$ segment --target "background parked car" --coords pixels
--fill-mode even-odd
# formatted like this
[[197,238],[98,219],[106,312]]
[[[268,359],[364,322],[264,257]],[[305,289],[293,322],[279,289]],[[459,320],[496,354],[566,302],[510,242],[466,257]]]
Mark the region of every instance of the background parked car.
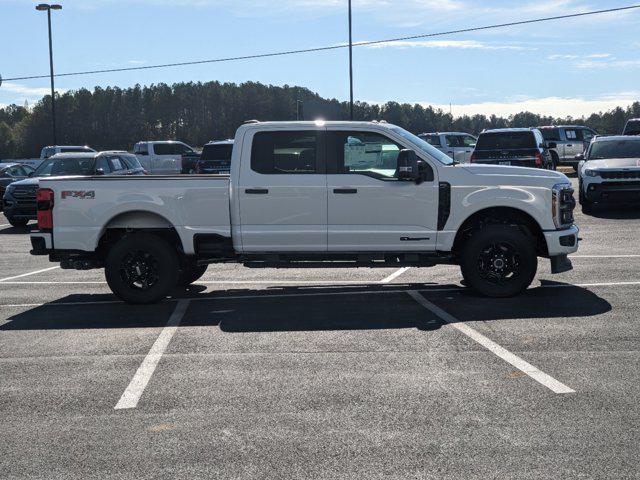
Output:
[[555,169],[555,165],[549,149],[557,147],[554,142],[547,144],[544,140],[542,134],[538,129],[526,128],[512,128],[510,129],[497,129],[484,131],[480,135],[470,161],[476,163],[517,166],[550,169]]
[[623,135],[640,135],[640,118],[634,118],[636,119],[632,119],[628,120],[625,126],[623,133]]
[[[7,186],[13,182],[27,178],[30,173],[34,171],[32,167],[25,165],[14,163],[0,163],[0,200],[4,194]],[[2,211],[2,202],[0,201],[0,211]]]
[[61,153],[82,153],[97,152],[93,148],[86,146],[47,146],[42,148],[40,158],[42,160],[52,157],[54,155]]
[[79,153],[71,153],[57,154],[43,161],[37,169],[30,174],[30,178],[12,183],[8,185],[3,196],[3,206],[4,214],[10,224],[16,227],[25,227],[29,220],[37,219],[37,211],[36,194],[40,178],[57,176],[76,175],[143,175],[145,172],[137,158],[130,153],[118,151],[105,151],[107,152]]
[[556,165],[565,165],[572,166],[576,171],[578,163],[576,156],[584,153],[592,139],[598,134],[595,131],[585,126],[568,125],[566,126],[547,126],[537,127],[541,132],[545,141],[556,143],[556,147],[549,150]]
[[640,205],[640,136],[614,136],[610,137],[595,137],[579,165],[579,200],[584,213],[591,213],[595,204],[608,204],[612,203]]
[[208,143],[204,146],[201,154],[195,155],[187,153],[182,155],[182,174],[229,174],[234,141],[232,140],[225,140],[223,141],[213,141]]
[[448,155],[456,161],[460,163],[468,163],[477,141],[476,137],[463,132],[436,132],[434,133],[425,133],[418,135],[430,144]]
[[168,175],[173,175],[182,173],[182,154],[196,154],[195,150],[187,144],[177,141],[143,141],[137,142],[134,146],[133,151],[146,171],[151,174]]

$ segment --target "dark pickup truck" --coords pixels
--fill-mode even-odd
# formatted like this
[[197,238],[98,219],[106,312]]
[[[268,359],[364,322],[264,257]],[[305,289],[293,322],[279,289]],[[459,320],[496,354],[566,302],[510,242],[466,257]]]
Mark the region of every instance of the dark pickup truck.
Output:
[[475,149],[471,156],[470,162],[488,164],[512,166],[517,166],[555,170],[556,165],[549,150],[556,147],[555,143],[549,143],[545,142],[541,133],[538,129],[520,128],[512,128],[510,129],[502,129],[486,130],[480,134]]

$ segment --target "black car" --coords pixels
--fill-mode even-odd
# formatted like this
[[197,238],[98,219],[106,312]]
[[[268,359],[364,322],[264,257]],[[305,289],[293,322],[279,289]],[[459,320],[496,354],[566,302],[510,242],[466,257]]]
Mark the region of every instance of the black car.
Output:
[[22,180],[28,177],[34,170],[33,168],[27,165],[23,165],[18,163],[0,163],[0,211],[2,211],[2,202],[1,200],[8,185],[16,181]]
[[640,135],[640,118],[635,118],[627,121],[623,133],[623,135],[627,136]]
[[517,166],[548,169],[555,170],[556,165],[549,150],[557,147],[555,142],[546,142],[538,129],[532,128],[513,128],[505,129],[486,130],[480,134],[470,161],[474,163]]
[[226,140],[224,141],[216,141],[207,143],[204,147],[200,155],[188,154],[182,154],[182,174],[230,174],[231,158],[234,140]]
[[36,195],[40,178],[56,176],[79,175],[142,175],[146,173],[135,156],[126,152],[109,151],[96,153],[71,153],[57,154],[43,161],[29,176],[30,178],[12,183],[7,187],[3,197],[3,207],[4,215],[13,227],[25,227],[30,220],[37,220],[37,210]]

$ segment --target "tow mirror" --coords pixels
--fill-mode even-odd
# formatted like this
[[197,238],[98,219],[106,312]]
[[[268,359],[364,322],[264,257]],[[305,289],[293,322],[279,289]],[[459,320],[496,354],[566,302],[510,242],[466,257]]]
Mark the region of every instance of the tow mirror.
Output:
[[95,174],[101,176],[101,175],[105,175],[105,172],[103,168],[97,168]]
[[397,169],[398,179],[408,181],[415,181],[419,179],[420,175],[417,156],[414,150],[404,149],[399,152],[397,160]]

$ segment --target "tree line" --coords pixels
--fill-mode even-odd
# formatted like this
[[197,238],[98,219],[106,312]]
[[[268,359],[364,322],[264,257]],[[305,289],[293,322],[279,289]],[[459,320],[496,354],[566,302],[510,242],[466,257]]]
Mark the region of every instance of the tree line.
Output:
[[[255,81],[240,84],[212,81],[179,83],[168,85],[164,83],[126,88],[113,87],[75,90],[56,96],[58,144],[90,145],[98,150],[115,149],[131,149],[134,143],[141,140],[176,139],[199,147],[210,140],[232,138],[238,126],[248,119],[277,120],[313,119],[320,117],[330,120],[347,120],[349,116],[349,104],[335,99],[326,99],[304,87],[264,85]],[[587,125],[602,134],[621,133],[627,118],[640,116],[640,101],[625,109],[619,107],[607,112],[602,112],[579,118],[556,118],[524,112],[506,117],[479,115],[455,117],[440,109],[391,101],[381,105],[357,102],[354,107],[355,120],[383,120],[403,127],[415,133],[452,130],[477,134],[487,128],[522,127],[556,124],[576,124]],[[14,104],[0,109],[0,158],[24,158],[38,156],[41,148],[52,143],[51,124],[51,96],[46,96],[29,109]]]

